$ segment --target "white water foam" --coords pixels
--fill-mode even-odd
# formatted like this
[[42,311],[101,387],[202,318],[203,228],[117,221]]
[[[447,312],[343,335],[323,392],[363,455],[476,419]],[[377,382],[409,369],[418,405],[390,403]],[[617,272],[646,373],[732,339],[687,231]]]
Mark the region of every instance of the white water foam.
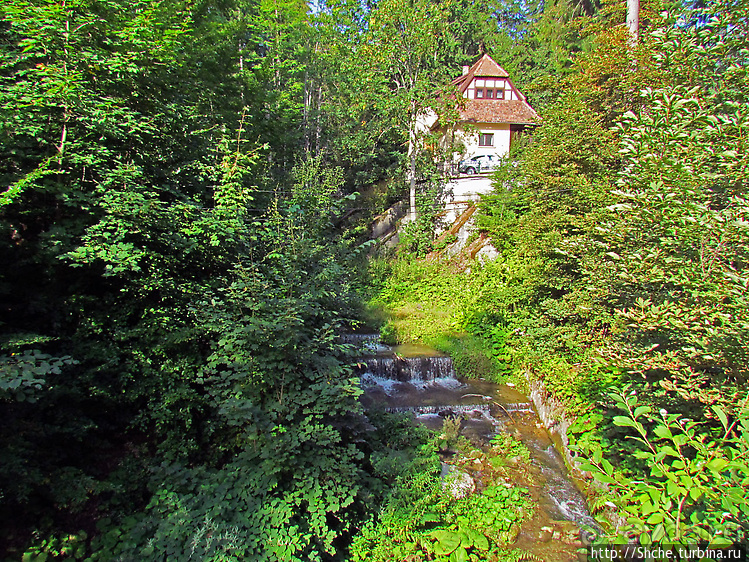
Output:
[[[544,489],[562,516],[566,519],[574,522],[581,526],[583,525],[596,527],[597,524],[588,509],[584,499],[581,494],[574,486],[572,482],[563,477],[558,471],[550,467],[543,467],[541,472],[549,478],[544,485]],[[556,457],[556,455],[552,455],[547,452],[547,455]],[[558,464],[558,459],[554,459]]]
[[470,404],[468,405],[432,405],[410,406],[405,406],[388,408],[388,411],[395,412],[412,412],[418,414],[419,416],[428,414],[447,415],[458,415],[463,416],[467,414],[479,415],[486,419],[493,419],[490,413],[488,406],[479,404]]
[[362,357],[358,363],[358,369],[373,376],[416,383],[420,381],[429,381],[456,378],[451,359],[443,356],[434,357]]
[[382,389],[388,396],[392,396],[398,392],[398,390],[403,388],[403,386],[409,384],[397,380],[381,377],[377,377],[369,373],[364,373],[360,378],[362,387],[366,389],[378,387]]
[[378,387],[382,389],[388,396],[392,396],[397,393],[405,390],[412,389],[422,392],[431,389],[436,389],[440,388],[450,390],[455,390],[468,386],[453,377],[443,377],[429,380],[413,379],[406,381],[401,381],[390,378],[376,376],[368,372],[360,376],[362,387],[366,389]]
[[417,419],[425,420],[436,419],[442,419],[442,415],[441,417],[438,413],[421,413],[416,416]]

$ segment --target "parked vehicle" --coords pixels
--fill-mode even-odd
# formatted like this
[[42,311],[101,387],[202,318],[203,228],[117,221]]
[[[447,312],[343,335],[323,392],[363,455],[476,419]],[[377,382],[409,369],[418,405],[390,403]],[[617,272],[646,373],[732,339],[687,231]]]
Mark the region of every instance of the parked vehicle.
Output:
[[478,155],[469,159],[461,161],[458,166],[458,170],[460,173],[471,174],[475,174],[483,172],[496,170],[500,163],[500,160],[498,156],[494,155]]

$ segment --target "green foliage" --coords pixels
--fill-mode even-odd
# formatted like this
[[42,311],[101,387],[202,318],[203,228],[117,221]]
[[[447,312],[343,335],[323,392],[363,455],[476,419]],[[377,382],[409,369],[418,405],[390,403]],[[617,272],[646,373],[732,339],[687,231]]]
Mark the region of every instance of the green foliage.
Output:
[[35,393],[48,384],[47,379],[48,375],[56,375],[61,373],[61,368],[67,365],[76,364],[75,360],[67,356],[56,358],[37,350],[27,350],[20,354],[4,355],[0,357],[0,398],[6,400],[11,397],[20,402],[26,401],[31,402],[36,402]]
[[471,334],[458,336],[438,337],[433,343],[436,349],[451,356],[456,373],[461,377],[477,379],[482,378],[489,380],[494,380],[503,373],[503,364],[493,360],[489,346],[489,342],[485,339]]
[[744,226],[747,204],[741,197],[746,179],[739,163],[746,158],[742,151],[714,149],[733,144],[733,132],[744,117],[732,110],[727,113],[710,108],[697,90],[678,87],[668,91],[645,91],[648,111],[625,115],[622,126],[625,166],[619,181],[619,202],[609,208],[617,217],[606,225],[605,238],[611,251],[607,253],[621,281],[618,288],[622,305],[619,314],[629,337],[625,366],[637,372],[666,371],[673,379],[668,388],[710,404],[722,392],[709,388],[727,379],[740,383],[747,381],[743,347],[739,344],[747,327],[743,313],[733,307],[742,307],[745,282],[741,271],[747,239]]
[[[0,226],[6,235],[0,243],[0,399],[2,557],[152,560],[190,556],[208,560],[314,560],[345,556],[346,543],[357,533],[353,556],[490,560],[515,531],[523,492],[498,489],[460,500],[445,497],[438,483],[435,445],[413,452],[421,440],[404,422],[376,420],[376,437],[362,418],[347,348],[336,339],[358,322],[357,273],[367,245],[340,231],[359,209],[346,210],[360,187],[404,173],[410,132],[415,179],[424,180],[419,217],[402,236],[409,252],[429,253],[440,189],[427,158],[419,158],[414,118],[458,67],[492,46],[544,104],[544,124],[499,174],[497,195],[485,201],[479,222],[493,237],[503,257],[460,274],[403,256],[393,264],[374,263],[371,303],[390,315],[373,321],[391,341],[425,340],[453,353],[461,374],[498,378],[513,372],[546,373],[547,385],[578,417],[577,443],[626,453],[622,432],[632,430],[644,449],[622,477],[594,458],[605,477],[615,479],[637,532],[700,538],[704,532],[734,531],[745,510],[745,413],[736,405],[746,382],[746,145],[746,5],[719,1],[689,13],[647,17],[636,49],[621,29],[622,10],[613,5],[500,6],[490,2],[327,4],[311,15],[305,2],[122,2],[7,0],[0,10]],[[637,406],[612,424],[591,406],[605,388],[634,377],[650,394],[648,408],[669,407],[664,419]],[[668,497],[678,498],[684,509],[667,511]]]
[[21,559],[24,562],[45,562],[51,559],[65,559],[82,560],[86,558],[86,541],[88,537],[84,530],[74,534],[70,534],[62,537],[49,537],[41,541],[36,545],[24,553]]
[[458,443],[460,436],[461,418],[458,416],[448,417],[450,416],[444,418],[443,422],[442,431],[439,436],[440,450],[448,450],[453,447]]
[[609,487],[622,514],[626,514],[627,528],[611,535],[615,541],[626,541],[623,531],[633,533],[642,545],[657,542],[691,542],[708,541],[712,545],[722,545],[745,540],[749,529],[745,523],[749,514],[749,496],[747,492],[749,469],[745,458],[749,449],[749,424],[746,399],[733,420],[717,405],[712,409],[723,427],[717,434],[702,424],[662,409],[657,413],[649,405],[640,405],[636,393],[626,388],[610,395],[616,407],[626,413],[613,419],[615,426],[629,428],[630,434],[626,437],[638,444],[633,456],[645,464],[646,470],[644,477],[627,475],[617,470],[598,448],[581,468],[592,472],[595,478]]
[[465,561],[469,560],[469,551],[480,553],[484,553],[489,550],[489,543],[486,537],[482,534],[469,528],[464,529],[459,526],[456,530],[452,531],[448,530],[438,530],[432,531],[430,535],[435,541],[432,547],[435,555],[439,557],[444,556],[450,556],[450,560]]
[[[263,72],[285,72],[278,50],[262,61],[248,54],[264,41],[248,23],[271,15],[246,3],[200,6],[191,11],[178,4],[69,2],[61,4],[12,2],[2,5],[0,136],[3,146],[1,223],[7,235],[0,248],[6,267],[0,272],[1,332],[10,354],[2,356],[2,455],[0,516],[7,531],[0,556],[57,556],[63,530],[99,525],[97,534],[82,546],[93,559],[181,557],[190,552],[203,559],[315,559],[334,555],[362,509],[364,466],[358,384],[351,377],[346,348],[336,340],[358,309],[352,278],[365,247],[337,235],[332,224],[352,199],[344,193],[341,169],[324,166],[321,157],[297,157],[293,138],[275,136],[256,121],[269,110],[285,126],[299,118],[301,93],[288,75],[274,84]],[[283,14],[298,30],[307,4],[298,3]],[[291,177],[282,189],[271,178]],[[279,33],[283,22],[264,22]],[[275,169],[266,162],[283,154]]]
[[526,270],[520,262],[502,261],[477,264],[469,272],[455,273],[440,263],[432,263],[403,258],[389,265],[390,276],[380,287],[378,292],[370,301],[371,306],[386,306],[391,312],[394,323],[403,341],[419,341],[434,342],[441,336],[469,331],[499,340],[504,339],[504,327],[494,328],[502,323],[502,314],[514,308],[527,296],[529,287],[523,285],[523,276]]
[[415,221],[409,222],[399,230],[399,250],[416,256],[423,257],[433,249],[434,232],[435,226],[431,216],[420,213]]
[[497,454],[489,459],[493,466],[497,467],[505,465],[509,460],[526,466],[530,461],[530,451],[522,442],[516,439],[512,435],[505,433],[500,433],[491,439],[491,447]]
[[530,512],[530,504],[527,498],[527,488],[510,488],[500,485],[486,487],[481,493],[469,497],[456,508],[456,522],[459,528],[463,526],[479,530],[497,544],[508,544],[514,541],[519,531],[519,524]]
[[567,415],[573,418],[580,416],[584,418],[592,412],[605,391],[620,384],[623,377],[621,369],[613,368],[599,363],[577,364],[571,364],[565,357],[552,357],[542,362],[540,369],[544,374],[544,381],[546,389],[558,400],[563,404]]
[[[685,462],[688,478],[712,474],[705,459],[718,450],[719,412],[738,417],[746,379],[745,264],[746,186],[746,87],[745,42],[737,31],[746,8],[716,2],[695,13],[657,15],[646,6],[638,45],[633,47],[620,23],[624,10],[610,3],[581,26],[558,4],[543,15],[571,22],[546,44],[555,57],[549,59],[565,77],[546,80],[556,91],[547,93],[541,78],[530,92],[544,96],[543,124],[496,175],[495,194],[483,200],[477,224],[491,235],[502,256],[494,264],[472,265],[469,274],[448,273],[448,264],[394,263],[390,279],[380,284],[374,302],[390,312],[390,325],[400,341],[424,340],[452,354],[461,374],[524,372],[541,380],[574,420],[571,441],[630,472],[618,490],[627,500],[639,531],[672,537],[694,526],[694,535],[734,532],[738,508],[730,507],[733,520],[702,516],[709,510],[721,511],[707,500],[710,475],[700,481],[706,487],[698,498],[681,491],[683,475],[650,467],[662,462],[663,447],[651,451],[655,460],[635,456],[625,432],[633,427],[597,407],[609,391],[633,382],[654,411],[663,408],[676,417],[663,422],[681,443],[647,443],[667,446],[691,462],[703,455],[701,470]],[[653,489],[659,488],[659,509],[643,514],[638,508]],[[536,28],[535,41],[549,33],[548,21]],[[675,521],[681,501],[691,520]],[[651,419],[641,427],[661,432],[658,419]],[[737,465],[733,489],[743,482],[742,467]],[[700,25],[676,24],[681,16],[684,23],[700,16]],[[656,510],[669,522],[658,528]],[[728,455],[740,459],[742,444],[735,452]],[[679,502],[665,503],[671,492]]]
[[[709,457],[720,426],[718,411],[738,417],[746,383],[744,296],[745,292],[746,149],[742,132],[746,127],[746,61],[736,54],[747,46],[734,32],[746,8],[715,1],[703,10],[655,15],[647,9],[637,47],[633,47],[621,29],[607,24],[623,17],[621,6],[605,5],[594,24],[579,28],[590,35],[592,49],[567,68],[563,87],[554,79],[555,95],[547,97],[543,123],[531,142],[516,154],[517,164],[499,171],[494,196],[484,199],[478,220],[502,252],[501,260],[526,258],[527,299],[501,314],[511,330],[512,364],[539,379],[575,420],[570,430],[572,443],[597,452],[598,456],[631,471],[616,491],[627,499],[638,529],[670,536],[696,525],[693,536],[733,532],[730,522],[704,516],[710,493],[704,491],[699,500],[670,487],[678,499],[670,516],[661,495],[658,509],[647,513],[637,510],[653,485],[669,497],[666,481],[674,472],[662,471],[660,484],[653,484],[651,465],[660,463],[666,445],[692,461],[699,450]],[[631,382],[653,411],[663,408],[678,418],[662,421],[675,434],[676,420],[693,419],[678,432],[683,448],[648,437],[659,457],[646,463],[632,462],[632,448],[624,432],[634,427],[597,410],[607,392]],[[702,523],[673,520],[680,503]],[[663,425],[657,418],[641,424],[648,432]],[[663,525],[658,531],[655,511],[663,514]],[[699,470],[688,464],[687,475],[692,479]]]
[[438,476],[439,465],[435,447],[433,443],[422,448],[411,464],[401,467],[398,478],[377,519],[367,524],[353,542],[351,554],[354,560],[386,560],[409,557],[414,560],[494,560],[507,554],[501,549],[515,540],[521,524],[531,513],[531,505],[525,488],[509,488],[502,484],[488,486],[484,491],[457,500],[448,493]]
[[451,356],[459,376],[498,381],[511,374],[517,366],[514,352],[522,334],[512,328],[510,323],[515,311],[530,293],[531,287],[525,284],[523,276],[527,274],[527,265],[511,260],[474,264],[469,272],[455,273],[446,264],[417,261],[401,258],[392,262],[385,268],[382,262],[374,261],[372,267],[375,274],[384,269],[391,276],[376,283],[376,291],[369,303],[370,307],[380,307],[390,316],[380,332],[388,342],[423,342]]

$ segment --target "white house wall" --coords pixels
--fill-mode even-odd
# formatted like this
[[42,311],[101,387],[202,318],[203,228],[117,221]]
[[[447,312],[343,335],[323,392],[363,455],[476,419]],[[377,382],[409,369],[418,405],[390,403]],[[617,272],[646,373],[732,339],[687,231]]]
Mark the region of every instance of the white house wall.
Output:
[[[455,146],[463,145],[465,149],[463,154],[456,154],[460,158],[466,158],[483,154],[493,154],[501,157],[509,153],[511,133],[509,124],[493,124],[483,123],[474,127],[469,133],[459,128],[455,134]],[[479,139],[481,133],[494,135],[494,146],[479,146]]]

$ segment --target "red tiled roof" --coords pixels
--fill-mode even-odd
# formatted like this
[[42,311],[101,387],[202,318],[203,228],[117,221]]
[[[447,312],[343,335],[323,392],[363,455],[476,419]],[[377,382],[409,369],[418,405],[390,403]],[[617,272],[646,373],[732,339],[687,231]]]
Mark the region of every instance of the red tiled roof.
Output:
[[470,122],[497,123],[524,124],[538,124],[541,120],[538,115],[524,99],[520,100],[495,100],[482,99],[478,100],[466,100],[465,108],[460,110],[461,119]]
[[460,110],[461,120],[471,122],[522,124],[538,124],[542,121],[539,116],[527,102],[525,96],[513,85],[508,73],[493,60],[489,55],[485,54],[475,63],[471,66],[466,74],[454,79],[451,83],[459,92],[459,96],[464,94],[475,77],[497,77],[507,79],[519,99],[515,100],[477,99],[465,99],[465,108]]
[[473,73],[476,76],[499,77],[508,78],[509,74],[492,59],[488,54],[484,54],[481,59],[474,64],[469,71]]
[[488,54],[484,54],[479,60],[470,67],[467,73],[453,80],[451,83],[457,87],[461,94],[464,92],[474,77],[492,77],[509,78],[509,74],[492,59]]

